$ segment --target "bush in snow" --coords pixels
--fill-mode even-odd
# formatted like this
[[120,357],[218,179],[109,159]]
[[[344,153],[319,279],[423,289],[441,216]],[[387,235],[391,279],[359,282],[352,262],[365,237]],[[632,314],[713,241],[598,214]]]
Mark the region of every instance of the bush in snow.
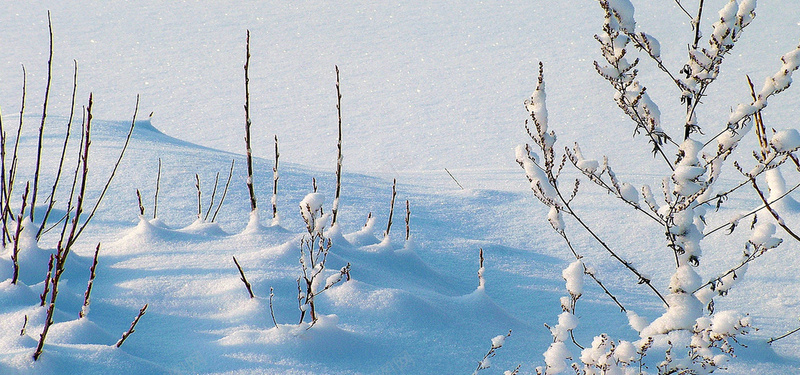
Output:
[[[617,178],[606,157],[601,162],[585,157],[577,143],[559,157],[555,146],[556,134],[548,128],[544,78],[540,64],[538,86],[525,105],[530,117],[525,126],[536,148],[526,145],[517,147],[516,160],[525,171],[535,197],[549,208],[548,222],[564,240],[576,259],[563,273],[569,295],[562,299],[562,313],[552,330],[553,342],[544,354],[546,367],[537,369],[539,373],[554,374],[565,370],[571,365],[578,374],[644,373],[645,369],[655,369],[660,374],[707,374],[719,369],[732,355],[731,343],[738,335],[746,333],[750,323],[748,318],[732,311],[715,311],[713,299],[724,294],[743,276],[750,262],[782,242],[776,236],[776,224],[796,239],[800,240],[782,220],[775,206],[785,195],[786,190],[777,168],[789,159],[799,165],[794,153],[800,146],[800,134],[795,129],[783,130],[768,136],[760,116],[770,97],[788,88],[792,74],[800,64],[800,47],[782,56],[780,69],[765,81],[759,92],[752,86],[752,101],[736,106],[721,129],[708,129],[700,124],[696,114],[710,84],[716,80],[722,63],[754,16],[755,0],[728,1],[719,12],[705,46],[701,46],[703,1],[691,23],[694,31],[685,65],[677,72],[666,67],[661,58],[661,44],[652,36],[636,30],[633,5],[627,0],[598,0],[606,18],[601,33],[597,36],[604,62],[595,62],[596,71],[615,89],[614,101],[634,123],[634,134],[645,137],[657,165],[649,170],[662,169],[661,196],[657,197],[648,184],[638,188]],[[624,312],[624,307],[606,287],[569,239],[565,217],[570,218],[664,304],[664,314],[650,322],[628,310],[629,325],[639,334],[638,340],[627,341],[600,334],[576,356],[570,350],[573,329],[577,328],[576,305],[583,292],[583,278],[589,275]],[[580,178],[566,183],[562,174],[568,162],[581,175],[646,218],[665,233],[663,251],[653,254],[653,258],[675,269],[667,288],[659,287],[627,260],[574,210],[573,200],[580,191]],[[698,272],[706,236],[718,229],[706,229],[706,222],[732,192],[749,188],[764,205],[722,227],[733,231],[737,222],[746,216],[754,216],[749,239],[744,243],[741,259],[722,275],[701,276]],[[660,109],[638,78],[639,59],[628,59],[635,49],[649,58],[678,89],[685,116],[681,129],[671,129],[661,122]],[[749,168],[731,159],[740,142],[754,127],[759,144]],[[771,191],[783,190],[781,194],[764,195],[757,181],[765,175]],[[741,181],[732,188],[716,188],[724,172],[727,179]],[[664,357],[649,359],[644,356],[656,349]],[[734,168],[723,169],[728,161]]]
[[298,306],[301,312],[299,324],[303,322],[307,313],[309,313],[312,327],[318,319],[315,307],[315,297],[339,283],[343,279],[350,280],[350,263],[323,281],[322,276],[325,270],[327,259],[332,243],[323,233],[330,215],[323,213],[323,205],[324,199],[321,193],[309,193],[300,203],[300,212],[306,226],[307,234],[301,239],[300,252],[300,261],[302,276],[297,279],[298,293]]

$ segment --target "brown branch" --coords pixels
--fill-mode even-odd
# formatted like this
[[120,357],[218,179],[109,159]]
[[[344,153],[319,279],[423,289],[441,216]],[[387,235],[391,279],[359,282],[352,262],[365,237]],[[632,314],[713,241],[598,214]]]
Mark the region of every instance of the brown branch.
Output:
[[233,260],[240,274],[241,278],[240,277],[241,280],[244,284],[248,292],[251,299],[255,298],[255,296],[252,290],[251,284],[248,282],[242,268],[241,267],[234,255]]
[[136,317],[129,328],[116,343],[115,345],[118,349],[130,335],[135,332],[135,327],[139,321],[141,317],[145,314],[148,306],[148,304],[145,304]]
[[246,61],[244,66],[245,80],[245,103],[244,107],[245,113],[245,141],[246,145],[247,173],[248,177],[246,183],[250,199],[251,211],[255,211],[257,208],[257,202],[254,190],[253,181],[253,167],[251,143],[251,135],[250,131],[252,123],[250,116],[249,66],[250,56],[250,31],[247,29],[246,46]]
[[337,104],[336,106],[338,114],[338,127],[337,158],[336,181],[336,187],[332,210],[332,220],[331,225],[333,226],[337,220],[339,208],[339,200],[341,188],[342,166],[343,159],[342,152],[342,131],[341,96],[340,88],[339,71],[339,67],[335,65],[336,75]]
[[384,234],[384,237],[388,237],[392,223],[392,219],[393,215],[395,198],[396,196],[396,179],[393,179],[392,194],[390,205],[390,210],[388,222],[386,230]]
[[42,115],[38,135],[37,153],[34,176],[33,193],[32,191],[30,218],[33,223],[34,219],[35,207],[38,190],[41,160],[43,136],[50,91],[52,76],[53,43],[53,37],[52,24],[49,9],[48,12],[49,44],[48,72],[46,84],[45,95],[43,102]]
[[92,265],[90,269],[90,277],[87,285],[87,289],[84,295],[84,301],[81,309],[79,313],[79,318],[82,318],[88,314],[88,312],[90,301],[90,297],[93,285],[94,280],[96,276],[96,269],[98,262],[98,257],[100,249],[100,243],[98,243],[95,251]]

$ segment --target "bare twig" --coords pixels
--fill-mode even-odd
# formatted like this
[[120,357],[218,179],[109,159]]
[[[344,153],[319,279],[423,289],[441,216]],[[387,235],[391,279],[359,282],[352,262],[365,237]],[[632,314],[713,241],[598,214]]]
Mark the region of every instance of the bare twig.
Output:
[[[122,149],[109,177],[108,177],[99,197],[98,197],[96,202],[83,224],[77,232],[76,239],[82,233],[85,228],[91,221],[94,216],[108,189],[123,158],[132,136],[134,130],[139,107],[139,96],[137,93],[135,108],[131,124]],[[87,139],[88,141],[88,134]]]
[[161,158],[158,158],[158,165],[157,178],[154,198],[153,219],[157,218],[158,198],[160,186],[160,182],[162,165]]
[[138,204],[139,211],[139,215],[143,217],[145,212],[145,209],[143,205],[141,195],[139,189],[136,189],[136,193]]
[[274,289],[270,287],[269,304],[270,311],[272,320],[274,324],[275,327],[278,328],[278,325],[276,320],[274,311],[273,307]]
[[129,328],[116,343],[115,345],[118,349],[130,335],[135,332],[135,327],[140,319],[146,312],[148,305],[149,304],[145,304],[136,317]]
[[391,200],[390,205],[390,211],[386,230],[384,234],[384,237],[388,237],[392,223],[392,220],[394,208],[394,204],[396,196],[396,179],[393,179],[392,192]]
[[46,84],[45,95],[43,102],[42,115],[38,135],[37,153],[34,176],[33,193],[32,191],[30,218],[33,223],[34,219],[35,207],[38,190],[40,170],[42,145],[45,122],[52,78],[53,39],[52,23],[51,21],[50,12],[48,9],[49,45],[48,72]]
[[248,282],[242,268],[234,256],[233,260],[240,274],[241,278],[240,277],[241,280],[244,284],[246,288],[251,299],[255,298],[255,296],[252,290],[251,284]]
[[751,182],[757,194],[764,204],[766,208],[774,218],[779,226],[784,229],[784,231],[795,239],[795,240],[800,241],[800,236],[797,234],[786,225],[784,221],[779,215],[771,206],[767,200],[763,193],[758,186],[755,178],[751,178]]
[[26,330],[28,322],[28,316],[27,313],[24,317],[24,320],[23,325],[20,332],[20,336],[25,336],[26,334]]
[[195,177],[195,184],[197,195],[197,218],[200,219],[202,218],[201,194],[201,193],[199,176],[196,172]]
[[233,168],[234,170],[235,159],[232,159],[232,161],[229,173],[222,196],[211,220],[213,222],[214,222],[227,194],[228,189],[232,176]]
[[[90,92],[88,108],[86,110],[86,122],[82,134],[82,146],[78,162],[79,169],[82,167],[81,171],[76,170],[73,182],[73,191],[80,172],[81,180],[76,201],[76,207],[71,222],[69,234],[65,235],[68,224],[66,220],[62,231],[61,238],[58,243],[54,266],[53,276],[51,280],[52,289],[49,303],[47,309],[45,322],[35,351],[33,355],[34,361],[38,360],[42,353],[45,340],[48,332],[53,323],[53,317],[55,310],[55,306],[58,294],[58,286],[66,265],[66,261],[72,246],[79,233],[78,228],[82,212],[88,173],[88,154],[91,142],[91,128],[93,97]],[[72,199],[72,195],[69,202],[71,206]]]
[[444,169],[455,183],[459,186],[460,189],[464,190],[464,188],[454,176],[447,168],[444,168]]
[[336,187],[332,210],[332,220],[331,225],[333,226],[336,222],[338,216],[339,206],[339,201],[341,188],[342,166],[343,159],[342,152],[342,130],[341,97],[339,75],[339,67],[335,65],[336,75],[337,104],[336,106],[338,114],[338,126],[337,157],[336,182]]
[[13,265],[13,274],[11,283],[16,285],[19,275],[19,265],[18,258],[20,249],[19,246],[19,241],[22,230],[24,229],[22,225],[23,218],[25,214],[26,205],[29,193],[30,183],[28,182],[22,197],[22,202],[20,211],[17,217],[17,224],[13,241],[13,246],[11,258]]
[[407,242],[408,241],[410,237],[410,215],[411,213],[409,200],[406,200],[406,213],[405,218],[406,230],[406,234],[405,238]]
[[249,72],[250,50],[250,31],[247,29],[246,48],[246,61],[244,66],[245,78],[245,103],[244,107],[245,113],[245,139],[246,147],[247,169],[247,175],[248,175],[246,183],[250,199],[251,211],[255,211],[257,208],[257,203],[253,183],[253,167],[250,130],[251,128],[252,122],[250,118],[250,106],[249,83]]
[[57,189],[63,169],[63,164],[65,160],[66,152],[71,132],[71,128],[74,117],[74,112],[76,100],[77,84],[77,61],[73,60],[74,64],[73,87],[70,111],[69,119],[67,123],[67,127],[58,167],[56,176],[54,180],[50,195],[47,208],[45,212],[44,217],[36,235],[37,240],[46,232],[45,229],[49,217],[55,203],[55,197]]
[[205,221],[207,220],[215,201],[216,194],[218,186],[219,178],[219,172],[217,172],[215,178],[214,186],[212,191],[211,200],[208,207],[203,219]]
[[799,331],[800,331],[800,327],[798,327],[784,334],[777,337],[771,338],[767,340],[767,344],[770,344],[776,341],[780,340],[789,336]]
[[49,292],[50,285],[53,272],[54,262],[55,256],[54,254],[50,254],[48,266],[48,269],[44,283],[44,288],[43,292],[40,296],[40,307],[44,307],[46,302],[47,296]]
[[272,204],[273,220],[277,218],[277,193],[279,176],[278,172],[279,158],[280,155],[278,147],[278,140],[277,135],[274,136],[275,154],[275,162],[273,168],[273,189]]
[[98,262],[98,257],[100,249],[100,243],[98,243],[95,251],[92,265],[90,269],[90,276],[84,296],[84,301],[81,309],[79,313],[79,318],[82,318],[88,314],[90,302],[90,297],[93,285],[94,280],[96,276],[96,269]]

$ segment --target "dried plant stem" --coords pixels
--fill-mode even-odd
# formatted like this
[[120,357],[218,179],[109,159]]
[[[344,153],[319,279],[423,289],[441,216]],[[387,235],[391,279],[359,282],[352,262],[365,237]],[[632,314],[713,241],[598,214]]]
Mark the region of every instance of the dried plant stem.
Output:
[[252,290],[251,284],[247,280],[242,268],[237,260],[234,255],[233,260],[240,274],[240,279],[244,284],[246,288],[251,299],[255,298],[255,296]]
[[405,238],[407,242],[410,238],[410,215],[411,213],[409,200],[406,200],[406,211],[405,220],[406,234]]
[[460,183],[454,176],[447,168],[443,169],[445,170],[454,182],[458,185],[460,189],[464,190],[464,188]]
[[145,212],[145,210],[142,201],[141,195],[139,189],[136,189],[136,193],[138,204],[139,211],[139,215],[143,217]]
[[84,296],[84,301],[81,309],[79,313],[79,318],[82,318],[88,314],[89,307],[90,303],[90,297],[93,285],[94,280],[96,276],[96,269],[98,262],[98,257],[100,249],[100,243],[98,243],[94,254],[93,261],[92,265],[90,269],[90,276]]
[[270,311],[272,320],[274,324],[275,327],[278,328],[278,325],[276,320],[274,311],[273,307],[273,303],[274,291],[272,287],[270,287],[269,304]]
[[230,182],[232,177],[232,173],[234,168],[235,163],[235,159],[232,159],[231,168],[230,166],[229,174],[223,192],[222,196],[211,220],[213,222],[214,222],[219,211],[223,203],[227,193]]
[[16,171],[18,163],[18,148],[21,136],[26,98],[26,70],[24,65],[22,65],[23,75],[23,80],[22,95],[19,119],[19,124],[15,141],[11,164],[9,169],[7,183],[4,187],[6,189],[4,206],[2,215],[4,227],[4,236],[10,241],[11,237],[7,228],[8,220],[14,216],[11,210],[10,201],[15,183]]
[[[55,306],[58,294],[58,287],[60,280],[65,268],[67,258],[76,239],[79,234],[78,228],[81,215],[83,211],[83,205],[86,188],[88,172],[88,154],[91,142],[91,136],[92,107],[93,103],[92,94],[90,94],[86,117],[86,123],[83,132],[82,143],[82,147],[78,163],[82,169],[80,173],[81,180],[76,201],[75,211],[72,217],[69,234],[65,238],[67,223],[65,222],[61,237],[58,243],[55,260],[53,276],[51,280],[52,289],[49,303],[47,310],[45,322],[35,351],[33,357],[36,362],[42,353],[44,343],[50,327],[53,323],[53,317],[55,310]],[[77,180],[79,172],[76,170],[74,181]],[[69,198],[71,203],[72,197]]]
[[48,219],[55,204],[55,198],[56,192],[62,173],[68,144],[71,132],[72,123],[74,118],[74,112],[76,100],[77,82],[77,61],[73,60],[74,64],[73,83],[73,88],[71,102],[70,113],[63,144],[56,176],[53,183],[44,217],[36,235],[37,240],[44,234]]
[[772,207],[758,186],[755,178],[751,178],[751,182],[757,194],[762,201],[764,205],[776,221],[777,224],[786,231],[786,233],[793,237],[795,240],[800,241],[800,236],[787,226],[784,221],[779,215]]
[[201,194],[199,175],[196,172],[195,177],[195,184],[197,196],[197,218],[200,219],[202,218]]
[[55,255],[51,253],[49,260],[48,266],[48,270],[44,284],[44,288],[43,292],[40,296],[40,306],[43,307],[45,306],[48,294],[53,273]]
[[798,327],[780,336],[768,339],[766,344],[770,344],[776,341],[780,340],[789,336],[799,331],[800,331],[800,327]]
[[251,211],[255,211],[257,208],[257,202],[254,190],[253,181],[253,167],[251,143],[251,128],[252,122],[250,116],[249,74],[250,50],[250,31],[247,29],[246,48],[246,61],[244,66],[245,80],[245,103],[244,107],[245,113],[245,139],[246,147],[247,169],[247,179],[246,183],[250,199]]
[[385,233],[384,232],[384,237],[388,237],[390,232],[391,227],[394,208],[394,204],[396,196],[396,179],[393,179],[392,192],[392,194],[390,204],[390,210],[387,227]]
[[33,192],[32,194],[31,203],[30,218],[32,222],[34,221],[35,207],[38,190],[41,160],[43,136],[50,91],[52,76],[53,43],[53,33],[50,12],[48,9],[49,44],[48,73],[46,83],[45,96],[43,102],[42,115],[38,135],[37,153],[34,176]]
[[153,219],[157,218],[158,200],[159,191],[160,187],[160,182],[162,165],[161,158],[158,158],[158,165],[157,178],[154,198]]
[[135,327],[139,321],[141,317],[145,314],[148,306],[146,303],[140,310],[138,314],[132,323],[130,327],[115,344],[118,349],[130,335],[135,332]]
[[339,208],[339,201],[341,188],[342,166],[343,159],[342,152],[342,131],[341,96],[340,88],[339,71],[339,67],[335,65],[336,77],[337,104],[336,106],[338,114],[338,132],[337,151],[336,186],[335,194],[332,209],[332,220],[331,225],[335,224],[337,220]]
[[13,265],[13,274],[11,284],[16,285],[19,275],[19,265],[18,258],[20,249],[19,246],[19,241],[22,230],[24,229],[22,225],[23,218],[25,214],[26,205],[29,193],[30,183],[28,182],[22,197],[22,203],[20,211],[17,217],[16,228],[13,240],[13,247],[11,257]]
[[273,168],[273,190],[272,205],[273,219],[277,219],[277,195],[279,175],[278,173],[279,157],[280,155],[278,145],[278,139],[276,134],[274,138],[275,154],[275,162]]
[[77,232],[76,237],[80,235],[94,216],[108,189],[124,156],[132,136],[134,130],[139,107],[139,96],[137,93],[135,108],[130,127],[128,132],[122,149],[109,177],[108,178],[95,204],[86,219],[84,223]]
[[[771,204],[778,201],[792,192],[798,188],[800,188],[800,182],[780,196],[768,202]],[[728,227],[735,226],[735,223],[728,223],[724,224],[717,227],[704,234],[703,236],[706,237],[724,228]],[[762,205],[746,213],[740,217],[739,220],[751,216],[755,214],[766,207]]]
[[24,320],[23,325],[21,329],[20,334],[21,337],[26,335],[26,330],[28,322],[28,316],[27,314],[24,316]]
[[216,194],[218,186],[219,178],[219,172],[217,172],[215,178],[214,186],[212,190],[211,200],[208,207],[203,219],[205,221],[207,220],[215,201]]

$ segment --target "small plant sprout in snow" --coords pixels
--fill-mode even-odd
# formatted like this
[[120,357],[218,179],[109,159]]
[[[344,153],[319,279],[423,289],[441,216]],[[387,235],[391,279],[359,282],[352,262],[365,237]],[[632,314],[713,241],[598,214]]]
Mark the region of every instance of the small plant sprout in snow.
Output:
[[[732,343],[750,327],[749,318],[732,311],[716,311],[713,299],[725,295],[745,273],[750,262],[782,243],[776,236],[777,226],[800,243],[800,238],[783,221],[775,207],[788,191],[777,168],[789,159],[800,165],[794,152],[800,147],[800,132],[794,129],[776,131],[769,138],[760,115],[770,97],[788,88],[794,71],[800,66],[800,46],[783,56],[778,72],[767,78],[761,91],[752,90],[752,101],[735,106],[722,129],[704,130],[697,115],[701,103],[708,102],[705,91],[719,76],[721,65],[755,15],[753,0],[727,1],[719,12],[705,46],[701,45],[701,24],[704,4],[701,0],[691,26],[695,32],[685,65],[678,71],[669,69],[660,58],[663,47],[653,36],[637,31],[633,6],[629,0],[598,0],[605,17],[601,33],[596,36],[604,62],[594,62],[597,73],[612,85],[616,105],[632,120],[634,135],[643,136],[647,144],[645,151],[653,154],[654,165],[648,171],[661,170],[662,203],[647,184],[639,188],[618,178],[606,156],[599,162],[586,157],[577,144],[558,158],[555,147],[556,135],[548,126],[544,79],[541,65],[536,89],[525,105],[530,117],[525,127],[536,148],[535,152],[530,145],[519,146],[516,151],[517,161],[524,170],[535,197],[548,208],[547,222],[562,237],[576,260],[562,272],[570,295],[561,299],[563,311],[552,330],[553,342],[544,354],[546,367],[537,369],[540,374],[554,374],[567,370],[569,360],[578,374],[621,373],[642,373],[644,368],[657,368],[660,374],[706,374],[714,372],[733,356]],[[641,284],[645,285],[664,306],[662,315],[650,321],[628,310],[629,323],[640,339],[633,341],[613,338],[602,332],[595,336],[590,347],[580,347],[571,334],[578,324],[575,315],[576,303],[583,293],[583,275],[589,275],[622,310],[627,311],[598,279],[568,237],[566,219],[578,226]],[[666,288],[655,285],[617,250],[573,208],[573,200],[579,196],[581,176],[628,206],[652,224],[656,233],[664,233],[662,249],[649,256],[660,267],[671,267],[675,270]],[[757,214],[741,258],[720,275],[711,276],[704,285],[699,273],[703,246],[715,246],[707,238],[718,229],[706,231],[705,223],[719,212],[708,209],[722,204],[730,194],[744,193],[749,184],[756,193],[747,198],[762,201],[762,207],[728,221],[731,231],[742,217]],[[631,59],[636,50],[654,62],[667,81],[675,85],[680,93],[678,110],[685,113],[680,131],[672,135],[673,129],[661,122],[661,110],[638,78],[639,58]],[[742,153],[745,157],[753,155],[753,165],[747,169],[735,160],[727,175],[723,167],[755,124],[760,149]],[[716,183],[723,178],[740,182],[721,191],[715,191]],[[756,180],[765,177],[770,188],[770,198],[765,197]],[[578,178],[565,182],[567,160],[574,167]],[[570,339],[581,351],[579,357],[572,356],[566,342]],[[645,354],[654,347],[664,358],[645,358]],[[610,221],[611,225],[627,226],[627,221]]]
[[306,225],[307,233],[301,240],[300,249],[300,263],[302,274],[297,280],[298,292],[298,307],[301,313],[299,323],[303,323],[307,312],[311,319],[311,327],[317,322],[318,318],[315,306],[315,297],[339,283],[342,279],[346,281],[350,279],[350,263],[337,272],[332,274],[322,283],[328,255],[332,245],[331,241],[323,233],[330,214],[323,214],[323,205],[324,199],[321,193],[309,193],[300,203],[301,215]]
[[[506,339],[511,335],[511,330],[505,335],[499,335],[491,339],[491,346],[489,350],[479,362],[473,374],[476,375],[480,371],[491,367],[491,359],[496,355],[496,351],[504,345]],[[504,374],[509,375],[513,374],[517,374],[519,369],[521,365],[512,371],[505,371]]]

